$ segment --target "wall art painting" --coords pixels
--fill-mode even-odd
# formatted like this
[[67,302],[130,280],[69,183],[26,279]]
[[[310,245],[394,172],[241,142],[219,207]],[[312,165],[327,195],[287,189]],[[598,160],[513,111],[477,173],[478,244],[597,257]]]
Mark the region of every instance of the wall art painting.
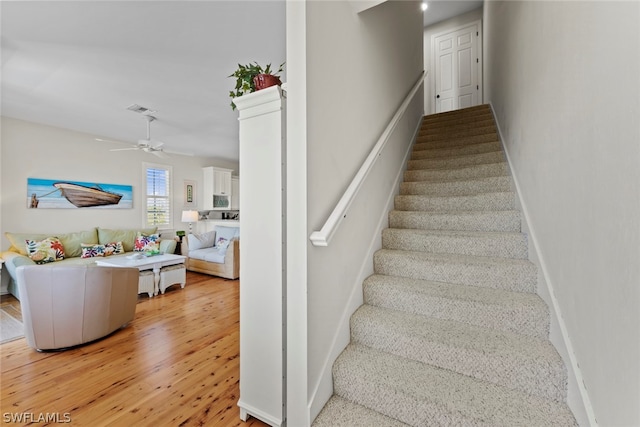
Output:
[[90,208],[113,209],[127,209],[133,207],[133,188],[129,185],[112,184],[32,178],[27,178],[27,208]]
[[186,208],[193,209],[197,209],[196,196],[196,182],[191,180],[184,180],[184,207]]

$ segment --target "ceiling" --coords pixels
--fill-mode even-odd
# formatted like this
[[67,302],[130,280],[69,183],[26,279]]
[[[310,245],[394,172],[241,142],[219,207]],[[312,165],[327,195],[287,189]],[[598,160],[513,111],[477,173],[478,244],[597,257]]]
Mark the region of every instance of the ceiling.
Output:
[[[238,113],[230,108],[229,91],[233,89],[234,80],[228,77],[240,63],[280,64],[285,61],[285,0],[239,1],[147,1],[0,1],[2,71],[1,78],[1,114],[6,116],[87,133],[87,144],[96,144],[96,150],[121,148],[123,143],[135,143],[146,136],[146,121],[142,115],[126,108],[135,103],[154,111],[157,120],[151,123],[151,138],[164,142],[165,151],[238,161]],[[430,1],[424,23],[428,25],[478,7],[483,1]],[[98,142],[95,138],[120,142]]]
[[429,7],[424,13],[424,28],[450,18],[478,8],[483,5],[483,0],[425,0]]

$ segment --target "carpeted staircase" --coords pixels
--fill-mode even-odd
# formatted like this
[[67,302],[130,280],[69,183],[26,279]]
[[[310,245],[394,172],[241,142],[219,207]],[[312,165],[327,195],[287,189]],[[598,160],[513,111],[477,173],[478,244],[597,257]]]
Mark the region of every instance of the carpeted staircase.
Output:
[[519,231],[521,222],[511,178],[490,108],[484,105],[425,117],[395,203],[395,209],[389,213],[389,228],[383,231],[382,248],[374,256],[374,274],[363,283],[364,303],[351,317],[351,342],[333,365],[334,394],[313,423],[314,427],[352,427],[485,425],[498,426],[572,426],[577,424],[566,403],[567,373],[562,360],[549,340],[549,307],[536,295],[537,267],[527,260],[527,237]]

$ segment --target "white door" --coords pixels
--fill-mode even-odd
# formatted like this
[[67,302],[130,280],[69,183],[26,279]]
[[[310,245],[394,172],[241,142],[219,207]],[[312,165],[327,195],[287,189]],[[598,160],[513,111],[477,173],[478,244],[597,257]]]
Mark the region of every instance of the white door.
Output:
[[478,22],[444,34],[433,36],[435,96],[435,112],[443,112],[478,105],[481,101],[481,90],[480,85],[481,77],[480,23]]

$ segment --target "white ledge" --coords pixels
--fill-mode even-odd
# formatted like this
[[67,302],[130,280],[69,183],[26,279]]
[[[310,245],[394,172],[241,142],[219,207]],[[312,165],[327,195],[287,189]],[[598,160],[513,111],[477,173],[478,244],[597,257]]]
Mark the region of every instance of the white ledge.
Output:
[[244,95],[233,99],[234,104],[239,112],[239,120],[244,120],[253,117],[271,112],[277,111],[281,109],[282,90],[280,86],[273,86],[268,88]]

